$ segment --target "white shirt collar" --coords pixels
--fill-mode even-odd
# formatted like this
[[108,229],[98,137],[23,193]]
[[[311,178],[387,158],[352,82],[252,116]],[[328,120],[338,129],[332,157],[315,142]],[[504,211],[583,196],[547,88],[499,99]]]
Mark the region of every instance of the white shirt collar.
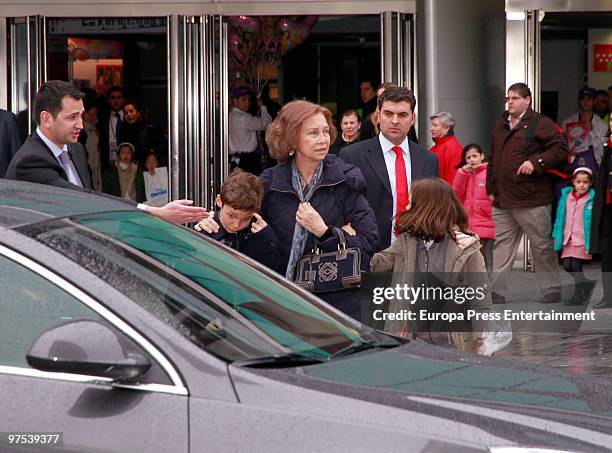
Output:
[[[383,153],[390,152],[395,145],[384,136],[382,132],[378,134],[380,144],[383,151]],[[409,149],[408,140],[406,136],[403,141],[399,146],[401,147],[404,154],[409,154]]]
[[[522,120],[522,119],[525,114],[526,114],[527,110],[525,110],[517,119],[516,125],[517,124]],[[512,117],[509,113],[508,117],[508,121],[511,125],[512,123]]]
[[64,151],[67,151],[67,146],[65,143],[62,148],[60,148],[45,136],[42,132],[39,127],[37,127],[36,132],[38,135],[49,148],[57,159],[58,159],[59,162],[59,158],[60,154]]

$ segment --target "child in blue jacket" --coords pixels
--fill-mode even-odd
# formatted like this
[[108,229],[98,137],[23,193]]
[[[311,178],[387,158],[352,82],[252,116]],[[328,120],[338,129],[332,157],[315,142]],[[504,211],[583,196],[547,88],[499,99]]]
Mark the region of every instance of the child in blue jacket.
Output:
[[588,302],[597,282],[586,279],[583,272],[583,264],[592,259],[590,252],[590,242],[591,220],[595,191],[591,187],[593,180],[593,174],[591,169],[587,167],[579,167],[574,170],[572,177],[572,187],[563,188],[559,199],[553,233],[555,251],[562,251],[561,259],[564,269],[571,274],[575,281],[574,293],[571,299],[565,302],[566,305],[580,305]]

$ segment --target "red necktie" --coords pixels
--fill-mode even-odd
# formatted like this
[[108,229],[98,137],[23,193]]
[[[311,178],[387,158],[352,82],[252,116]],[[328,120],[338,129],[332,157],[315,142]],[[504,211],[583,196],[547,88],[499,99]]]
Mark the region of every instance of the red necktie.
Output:
[[[399,214],[405,210],[409,202],[408,184],[405,163],[401,146],[394,146],[393,149],[396,155],[395,166],[396,180],[396,219],[398,218]],[[398,232],[396,228],[395,235],[398,236]]]

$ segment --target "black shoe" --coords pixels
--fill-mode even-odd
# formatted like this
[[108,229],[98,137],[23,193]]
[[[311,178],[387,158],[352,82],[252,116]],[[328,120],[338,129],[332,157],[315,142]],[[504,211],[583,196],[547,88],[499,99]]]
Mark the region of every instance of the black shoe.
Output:
[[582,292],[576,287],[574,293],[570,299],[568,300],[563,301],[564,305],[571,306],[575,306],[582,305],[583,303],[582,297],[580,293]]
[[493,304],[505,304],[505,296],[495,293],[492,293],[491,295]]
[[581,296],[582,296],[582,302],[583,304],[588,305],[589,303],[594,290],[597,284],[597,282],[592,280],[587,280],[584,284]]
[[561,302],[561,293],[557,292],[553,292],[555,293],[550,293],[546,294],[540,299],[540,303],[545,304],[550,304],[557,303]]
[[593,291],[596,285],[596,281],[587,280],[579,283],[575,283],[574,292],[570,300],[564,301],[564,304],[570,306],[576,306],[586,304],[589,302]]
[[612,308],[612,302],[607,300],[605,298],[603,299],[592,307],[592,308],[597,309],[601,309]]

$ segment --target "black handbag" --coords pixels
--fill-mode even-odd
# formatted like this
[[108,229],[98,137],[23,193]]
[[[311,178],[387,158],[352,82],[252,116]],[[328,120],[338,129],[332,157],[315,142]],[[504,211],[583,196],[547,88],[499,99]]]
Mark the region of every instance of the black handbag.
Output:
[[359,248],[353,247],[347,247],[346,240],[344,233],[340,228],[334,227],[333,230],[339,241],[338,249],[335,251],[322,253],[317,245],[311,254],[302,256],[297,262],[296,283],[303,288],[314,293],[319,293],[339,291],[351,288],[358,288],[361,283],[361,252]]

